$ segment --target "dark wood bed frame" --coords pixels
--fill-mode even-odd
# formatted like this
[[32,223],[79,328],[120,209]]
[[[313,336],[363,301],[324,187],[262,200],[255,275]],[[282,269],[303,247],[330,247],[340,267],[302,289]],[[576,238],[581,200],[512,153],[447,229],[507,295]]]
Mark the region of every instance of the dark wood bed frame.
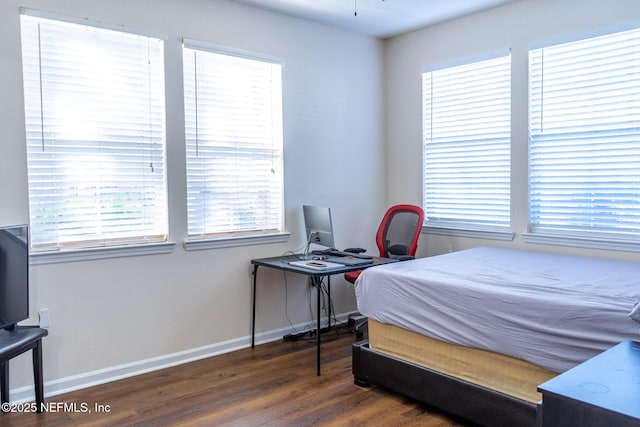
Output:
[[375,351],[369,347],[369,342],[365,340],[352,344],[352,368],[355,384],[361,386],[378,385],[477,424],[490,427],[536,427],[537,423],[537,405],[424,367]]

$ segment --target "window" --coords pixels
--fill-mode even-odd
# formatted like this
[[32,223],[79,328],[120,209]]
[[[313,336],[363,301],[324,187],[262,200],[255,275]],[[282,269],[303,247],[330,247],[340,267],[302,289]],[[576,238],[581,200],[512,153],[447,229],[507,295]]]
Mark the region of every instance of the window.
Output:
[[640,239],[640,30],[633,30],[530,51],[529,184],[530,199],[529,214],[530,232],[560,236],[616,240]]
[[510,224],[510,54],[498,57],[448,68],[424,72],[422,76],[423,94],[423,200],[427,225],[435,228],[501,232],[509,230]]
[[185,117],[188,206],[188,234],[192,239],[252,236],[282,232],[283,189],[282,154],[282,90],[281,65],[269,60],[221,51],[193,42],[186,42],[183,50],[184,66]]
[[163,40],[81,24],[41,18],[23,14],[21,18],[31,234],[32,248],[36,250],[52,251],[65,247],[90,247],[123,244],[167,241],[167,210],[165,176],[165,136]]

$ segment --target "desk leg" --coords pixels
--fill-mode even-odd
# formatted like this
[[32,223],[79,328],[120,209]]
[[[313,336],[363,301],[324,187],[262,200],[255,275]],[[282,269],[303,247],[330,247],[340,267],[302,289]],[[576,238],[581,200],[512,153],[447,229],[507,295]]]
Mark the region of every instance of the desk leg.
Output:
[[1,403],[9,403],[9,362],[8,360],[0,364],[0,385]]
[[332,307],[331,300],[331,285],[330,276],[327,276],[327,290],[328,296],[327,294],[328,301],[327,299],[328,309],[328,323],[327,330],[330,330],[331,328]]
[[317,341],[316,345],[317,349],[317,375],[319,376],[321,373],[320,363],[321,331],[321,295],[321,278],[318,276],[312,276],[313,283],[317,290],[317,326],[316,337]]
[[257,273],[258,265],[254,265],[253,272],[253,280],[252,313],[252,328],[251,343],[251,347],[254,348],[255,346],[255,330],[256,308],[256,289]]

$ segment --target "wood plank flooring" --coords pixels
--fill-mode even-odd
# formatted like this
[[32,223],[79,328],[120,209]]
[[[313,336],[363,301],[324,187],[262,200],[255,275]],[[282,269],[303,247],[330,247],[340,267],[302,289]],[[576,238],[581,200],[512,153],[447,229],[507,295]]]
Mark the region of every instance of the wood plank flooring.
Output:
[[357,426],[361,425],[386,426],[466,427],[471,425],[442,414],[436,410],[377,387],[362,388],[354,385],[351,370],[351,343],[355,340],[354,335],[343,331],[323,333],[322,356],[322,376],[317,376],[315,370],[315,339],[302,339],[296,342],[275,342],[214,357],[62,395],[46,397],[48,403],[60,411],[39,414],[29,413],[0,413],[0,426],[112,426],[123,425],[158,426],[169,425],[192,426]]

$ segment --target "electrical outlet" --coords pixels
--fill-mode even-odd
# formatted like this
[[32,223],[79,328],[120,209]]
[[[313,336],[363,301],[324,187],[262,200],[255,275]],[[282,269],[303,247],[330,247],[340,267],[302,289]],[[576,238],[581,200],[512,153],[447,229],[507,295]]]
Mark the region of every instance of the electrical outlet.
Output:
[[48,328],[50,325],[49,309],[48,308],[44,308],[39,311],[39,327],[42,328]]

